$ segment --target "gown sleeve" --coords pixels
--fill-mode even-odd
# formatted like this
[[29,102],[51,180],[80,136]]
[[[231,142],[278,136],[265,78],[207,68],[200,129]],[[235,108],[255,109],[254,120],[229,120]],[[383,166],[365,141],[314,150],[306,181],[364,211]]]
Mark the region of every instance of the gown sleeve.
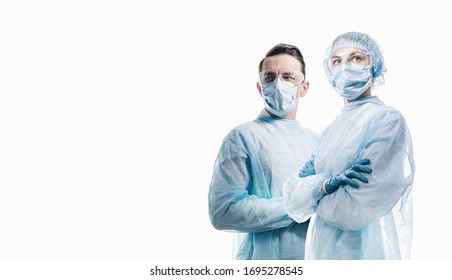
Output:
[[322,182],[328,179],[322,175],[313,175],[302,178],[299,178],[298,174],[295,174],[285,182],[283,197],[284,207],[289,216],[297,222],[299,223],[307,221],[316,210],[319,201],[324,194],[321,188]]
[[250,150],[250,144],[240,134],[234,133],[230,133],[224,140],[216,159],[212,178],[208,194],[209,216],[212,224],[216,229],[243,232],[259,232],[271,230],[288,226],[294,222],[287,214],[284,210],[282,202],[282,197],[261,197],[254,194],[251,190],[258,188],[269,188],[264,175],[269,171],[264,169],[257,158],[256,154]]

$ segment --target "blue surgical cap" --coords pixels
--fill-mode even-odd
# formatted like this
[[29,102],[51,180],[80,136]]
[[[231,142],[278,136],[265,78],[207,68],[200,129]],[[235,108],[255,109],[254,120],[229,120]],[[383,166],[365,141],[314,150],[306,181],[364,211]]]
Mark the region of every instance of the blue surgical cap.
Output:
[[384,84],[384,74],[386,74],[386,67],[380,46],[376,41],[367,34],[358,32],[348,32],[340,35],[332,42],[330,46],[326,51],[325,66],[325,70],[329,76],[329,70],[326,66],[327,62],[335,52],[341,49],[348,48],[356,48],[361,50],[370,56],[372,66],[373,82],[373,86],[378,85]]

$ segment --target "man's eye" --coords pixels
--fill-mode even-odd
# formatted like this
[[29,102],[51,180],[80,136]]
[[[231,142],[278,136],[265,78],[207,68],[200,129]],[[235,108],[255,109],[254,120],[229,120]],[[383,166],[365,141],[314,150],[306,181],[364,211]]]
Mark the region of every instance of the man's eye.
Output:
[[291,80],[289,81],[295,80],[295,77],[291,75],[284,75],[283,78],[285,80]]
[[273,76],[266,76],[264,79],[264,81],[268,83],[269,82],[270,82],[274,81],[275,77],[276,76],[271,75]]

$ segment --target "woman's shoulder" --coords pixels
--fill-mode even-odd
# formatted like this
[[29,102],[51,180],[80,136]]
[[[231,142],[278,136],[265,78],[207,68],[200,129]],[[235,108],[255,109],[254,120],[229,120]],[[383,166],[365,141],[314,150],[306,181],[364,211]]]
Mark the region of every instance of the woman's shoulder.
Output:
[[402,114],[397,108],[387,105],[382,105],[377,109],[376,113],[380,118],[391,119],[404,119],[403,115]]

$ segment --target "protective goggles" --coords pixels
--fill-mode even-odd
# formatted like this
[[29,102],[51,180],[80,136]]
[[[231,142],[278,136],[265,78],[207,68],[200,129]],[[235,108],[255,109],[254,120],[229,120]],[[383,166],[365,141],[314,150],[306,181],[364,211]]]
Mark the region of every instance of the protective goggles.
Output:
[[258,80],[261,85],[263,85],[274,82],[278,76],[282,81],[287,82],[296,85],[298,85],[302,83],[304,79],[304,76],[302,72],[295,70],[281,68],[279,69],[273,69],[260,72],[258,76]]
[[338,51],[333,54],[326,62],[326,64],[327,68],[331,71],[335,69],[340,67],[344,61],[345,61],[355,66],[360,66],[362,67],[369,66],[371,61],[369,56],[367,53],[357,50],[355,51]]

